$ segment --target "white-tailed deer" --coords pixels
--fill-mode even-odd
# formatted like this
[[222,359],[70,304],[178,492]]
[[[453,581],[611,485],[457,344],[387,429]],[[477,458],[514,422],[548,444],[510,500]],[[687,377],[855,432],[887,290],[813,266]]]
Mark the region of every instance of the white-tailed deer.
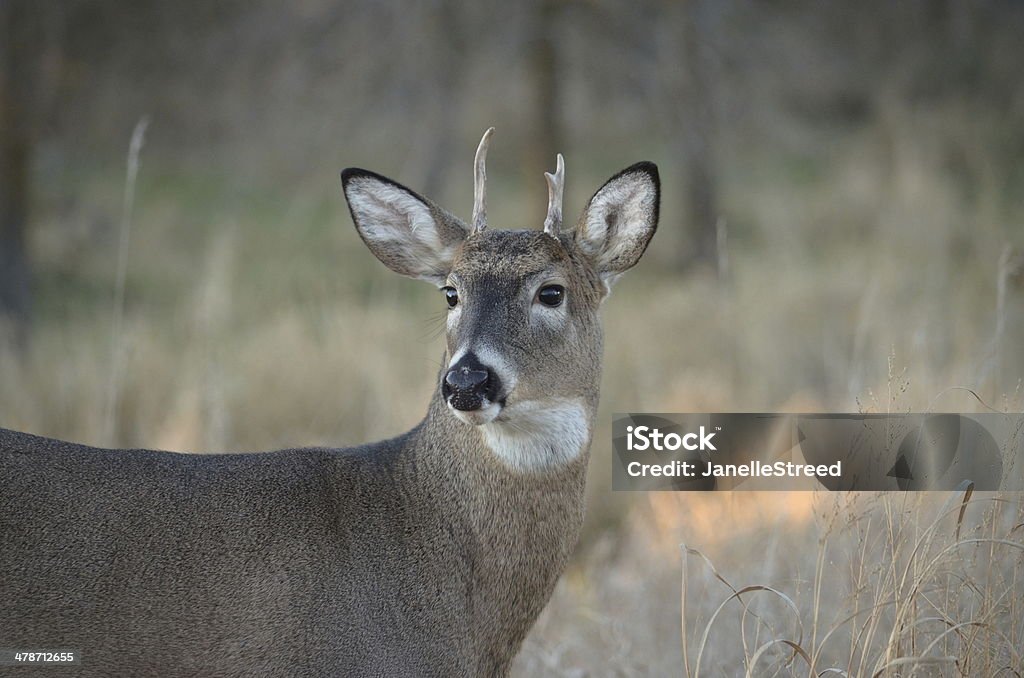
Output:
[[0,648],[78,650],[81,662],[68,675],[256,676],[459,676],[504,674],[550,594],[576,542],[583,516],[585,473],[598,398],[602,345],[598,311],[612,280],[638,262],[657,226],[659,176],[653,163],[635,164],[612,178],[594,194],[574,229],[561,229],[563,161],[548,178],[550,201],[543,231],[486,229],[485,159],[490,129],[476,151],[474,216],[468,225],[409,189],[367,170],[346,169],[341,179],[356,228],[370,250],[393,271],[437,284],[448,308],[446,357],[426,416],[416,428],[393,439],[348,449],[308,448],[267,453],[194,455],[158,451],[98,449],[0,429]]

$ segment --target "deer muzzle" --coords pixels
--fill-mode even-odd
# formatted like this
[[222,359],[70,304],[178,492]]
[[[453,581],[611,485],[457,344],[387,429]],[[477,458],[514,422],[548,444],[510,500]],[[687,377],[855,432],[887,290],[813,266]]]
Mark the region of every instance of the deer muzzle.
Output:
[[481,363],[473,353],[467,353],[449,368],[442,383],[442,394],[446,401],[453,409],[466,412],[479,410],[496,401],[501,388],[500,380],[494,371]]

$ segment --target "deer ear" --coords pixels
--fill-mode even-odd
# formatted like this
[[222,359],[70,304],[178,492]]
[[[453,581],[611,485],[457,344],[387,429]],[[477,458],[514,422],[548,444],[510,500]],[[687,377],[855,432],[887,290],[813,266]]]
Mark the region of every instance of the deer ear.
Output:
[[390,269],[400,274],[442,284],[449,272],[455,252],[470,230],[457,218],[411,190],[376,173],[356,168],[347,168],[341,174],[342,185],[356,229],[364,242],[375,256]]
[[609,179],[593,196],[584,210],[574,232],[575,242],[594,264],[602,278],[608,283],[637,263],[656,230],[659,216],[660,180],[656,165],[649,162],[642,162],[631,166]]

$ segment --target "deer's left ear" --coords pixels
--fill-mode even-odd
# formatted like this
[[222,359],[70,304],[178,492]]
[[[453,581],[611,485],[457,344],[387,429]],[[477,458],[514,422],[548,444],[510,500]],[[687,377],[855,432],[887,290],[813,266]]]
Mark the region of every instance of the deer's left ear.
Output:
[[580,248],[594,263],[603,280],[609,283],[616,277],[635,265],[643,254],[656,230],[659,216],[660,180],[656,165],[650,162],[642,162],[631,166],[609,179],[590,200],[575,229],[574,238]]

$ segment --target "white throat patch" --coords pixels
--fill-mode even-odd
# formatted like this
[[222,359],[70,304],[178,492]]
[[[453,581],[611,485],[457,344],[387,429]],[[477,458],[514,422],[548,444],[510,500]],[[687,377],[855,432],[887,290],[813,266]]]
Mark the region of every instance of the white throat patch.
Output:
[[516,403],[503,409],[498,419],[480,426],[484,442],[506,465],[518,472],[536,472],[567,464],[585,452],[590,440],[590,418],[581,400],[569,399],[559,399]]

